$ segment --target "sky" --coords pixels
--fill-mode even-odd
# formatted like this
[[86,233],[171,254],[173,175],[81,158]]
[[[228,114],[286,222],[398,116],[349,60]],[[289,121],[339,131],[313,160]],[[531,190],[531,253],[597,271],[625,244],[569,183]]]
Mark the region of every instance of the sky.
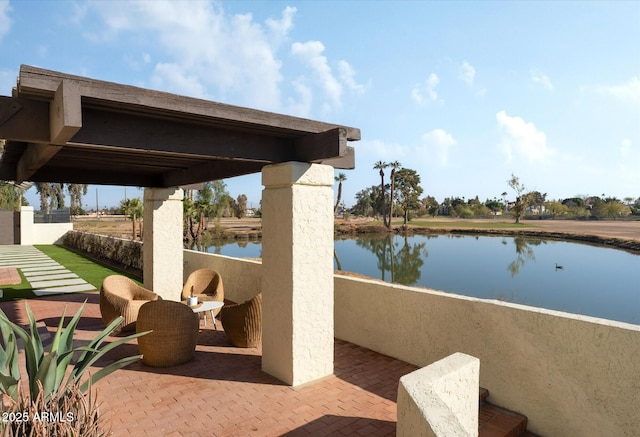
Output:
[[[549,200],[579,196],[640,197],[640,1],[533,2],[341,1],[71,1],[0,0],[0,95],[11,95],[21,64],[120,83],[359,128],[363,139],[349,144],[356,149],[356,170],[335,170],[346,174],[342,196],[347,207],[355,203],[355,193],[380,182],[374,163],[395,161],[419,173],[425,196],[493,199],[507,192],[507,199],[516,199],[507,181],[515,174],[526,189],[546,193]],[[259,206],[262,188],[260,174],[224,180],[232,198],[245,193],[250,206]],[[124,187],[90,186],[85,205],[114,206],[125,197]],[[40,205],[34,187],[25,194],[31,205]],[[142,197],[141,190],[129,186],[127,197]]]

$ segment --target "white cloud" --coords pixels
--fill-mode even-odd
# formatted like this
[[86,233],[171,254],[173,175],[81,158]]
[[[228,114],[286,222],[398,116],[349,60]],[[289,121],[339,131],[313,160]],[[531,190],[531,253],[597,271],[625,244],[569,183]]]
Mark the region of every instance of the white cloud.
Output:
[[160,63],[156,65],[152,79],[152,85],[156,88],[161,89],[176,88],[180,89],[182,93],[193,96],[207,97],[206,88],[195,75],[187,75],[185,71],[174,64],[169,64]]
[[289,32],[293,27],[293,19],[297,11],[298,10],[294,7],[287,6],[283,11],[281,20],[276,20],[269,17],[265,22],[268,27],[273,35],[277,38],[282,39],[286,38]]
[[532,71],[531,74],[531,78],[533,82],[540,84],[544,87],[549,90],[553,90],[553,85],[551,82],[550,78],[545,74],[539,71]]
[[327,59],[323,54],[325,47],[320,41],[310,41],[305,43],[294,42],[291,48],[293,54],[300,57],[311,68],[318,83],[331,103],[325,103],[325,111],[329,110],[333,107],[337,108],[341,106],[341,102],[343,90],[342,85],[336,78],[333,73]]
[[422,150],[426,153],[427,157],[434,155],[437,157],[439,163],[443,166],[447,165],[449,153],[450,149],[457,143],[451,134],[442,129],[439,128],[426,133],[422,137]]
[[443,102],[443,100],[439,98],[437,93],[435,89],[440,81],[439,77],[435,73],[431,73],[424,83],[420,84],[416,84],[412,90],[411,95],[412,97],[418,104],[423,105],[425,104],[427,99],[436,102]]
[[293,83],[293,87],[297,95],[297,99],[289,98],[285,109],[287,113],[295,115],[299,117],[309,117],[311,111],[313,100],[313,93],[311,89],[300,80],[295,80]]
[[346,84],[348,88],[355,92],[357,94],[363,94],[365,91],[365,86],[356,82],[354,78],[356,74],[355,70],[353,68],[347,61],[341,60],[338,64],[338,69],[341,80]]
[[251,14],[228,15],[218,3],[202,2],[154,1],[141,1],[128,3],[96,2],[91,4],[101,15],[106,25],[105,35],[113,38],[124,32],[135,33],[136,39],[153,40],[158,49],[154,56],[157,61],[151,81],[157,85],[162,84],[163,90],[200,97],[228,100],[235,104],[246,105],[268,110],[276,110],[282,107],[280,87],[282,81],[281,62],[277,57],[277,51],[292,26],[295,8],[286,7],[279,19],[270,18],[263,24],[255,22]]
[[8,33],[11,27],[11,20],[9,16],[9,12],[11,9],[9,2],[9,0],[0,0],[0,40]]
[[472,66],[465,60],[462,65],[460,69],[460,71],[459,78],[469,85],[473,85],[474,80],[476,72],[475,68]]
[[520,117],[509,117],[504,110],[496,113],[496,118],[503,133],[503,140],[501,146],[509,161],[511,161],[516,153],[530,161],[543,161],[556,152],[548,147],[545,133],[537,129],[533,123],[527,122]]
[[637,103],[640,103],[640,78],[636,77],[633,77],[626,83],[618,85],[600,85],[595,87],[596,92],[606,95],[614,97],[621,100],[626,100]]

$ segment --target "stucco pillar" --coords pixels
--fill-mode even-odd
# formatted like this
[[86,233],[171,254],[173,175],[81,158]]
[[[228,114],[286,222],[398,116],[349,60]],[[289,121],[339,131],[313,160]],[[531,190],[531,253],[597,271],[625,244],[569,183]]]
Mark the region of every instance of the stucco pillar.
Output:
[[332,167],[324,165],[291,162],[263,167],[262,182],[265,188],[262,195],[263,335],[263,349],[262,366],[263,370],[290,385],[298,385],[333,374],[334,354],[334,324],[333,251],[333,194],[334,172]]
[[183,278],[183,190],[178,188],[145,188],[144,195],[144,233],[143,240],[144,286],[158,294],[165,300],[179,301],[181,297]]

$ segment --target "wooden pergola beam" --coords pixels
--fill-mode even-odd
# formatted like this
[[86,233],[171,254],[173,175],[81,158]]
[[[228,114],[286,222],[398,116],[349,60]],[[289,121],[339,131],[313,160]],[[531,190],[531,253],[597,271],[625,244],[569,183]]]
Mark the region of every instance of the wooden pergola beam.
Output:
[[359,129],[234,106],[30,67],[21,65],[20,76],[12,97],[0,97],[0,137],[7,140],[5,152],[0,160],[0,179],[23,181],[60,182],[168,187],[219,179],[258,172],[266,165],[287,162],[325,163],[338,168],[355,168],[354,149],[347,146],[348,142],[361,139]]
[[62,146],[58,146],[32,143],[27,146],[25,151],[19,160],[16,169],[16,183],[21,183],[29,178],[53,157],[57,153],[62,149]]
[[77,83],[68,80],[64,80],[60,82],[49,107],[50,143],[57,145],[64,145],[79,131],[82,126],[82,110],[80,89]]

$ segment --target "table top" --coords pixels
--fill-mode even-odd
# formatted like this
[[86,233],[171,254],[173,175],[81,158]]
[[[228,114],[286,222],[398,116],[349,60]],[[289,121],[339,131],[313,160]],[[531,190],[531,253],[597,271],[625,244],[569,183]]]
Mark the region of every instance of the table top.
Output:
[[209,311],[214,310],[220,308],[224,305],[224,303],[219,301],[200,301],[197,306],[189,307],[195,312]]

